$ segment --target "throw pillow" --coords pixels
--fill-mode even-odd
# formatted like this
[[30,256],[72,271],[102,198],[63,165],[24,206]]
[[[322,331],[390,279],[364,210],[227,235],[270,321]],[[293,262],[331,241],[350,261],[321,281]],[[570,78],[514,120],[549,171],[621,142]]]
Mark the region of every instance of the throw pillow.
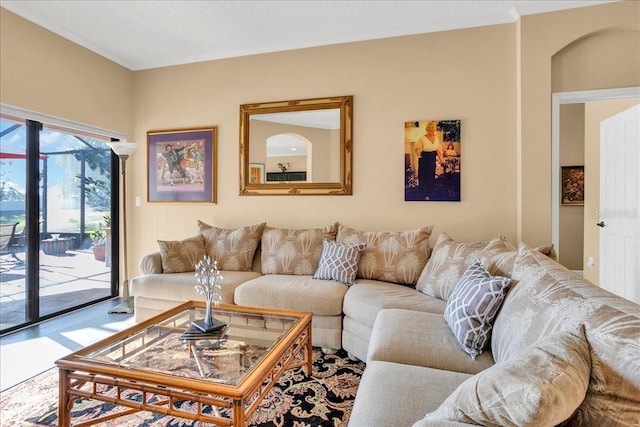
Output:
[[451,238],[448,234],[443,232],[439,235],[434,247],[433,251],[417,282],[416,289],[427,295],[444,300],[448,299],[456,284],[464,272],[474,261],[477,257],[479,252],[486,246],[488,242],[458,242]]
[[[621,425],[636,425],[640,415],[640,368],[635,371],[637,375],[627,376],[612,372],[612,367],[629,366],[640,367],[640,354],[637,350],[640,339],[640,309],[638,305],[624,299],[615,297],[564,267],[538,251],[530,249],[521,243],[512,276],[514,281],[494,323],[491,347],[493,359],[497,362],[510,360],[519,351],[560,330],[574,329],[584,323],[589,340],[592,362],[591,379],[586,398],[567,425],[578,426],[598,426],[612,423],[612,416]],[[617,323],[611,319],[621,319]]]
[[231,271],[249,271],[252,267],[254,255],[261,238],[265,223],[231,229],[227,229],[210,226],[201,221],[198,221],[198,231],[204,238],[206,254],[213,260],[217,260],[219,269]]
[[[557,330],[579,325],[594,317],[600,319],[605,311],[603,304],[593,295],[580,289],[584,287],[584,280],[568,269],[552,260],[539,251],[529,248],[521,241],[512,274],[514,285],[510,289],[501,308],[500,315],[495,322],[492,337],[492,356],[496,362],[507,360],[516,352]],[[595,320],[596,324],[600,324],[600,320]]]
[[197,235],[180,241],[164,241],[158,240],[161,258],[163,273],[177,273],[195,271],[195,265],[205,256],[205,250],[204,241],[201,235]]
[[[491,274],[511,277],[512,273],[518,253],[518,249],[514,246],[507,242],[504,236],[500,235],[488,243],[486,247],[481,250],[478,257]],[[545,255],[551,259],[557,262],[557,256],[553,244],[549,244],[536,247],[535,250]]]
[[500,362],[466,380],[443,402],[437,410],[426,415],[425,420],[434,421],[452,421],[491,426],[522,426],[559,425],[570,417],[581,404],[586,395],[591,367],[589,347],[585,337],[584,327],[580,326],[577,331],[565,330],[550,335],[513,355],[508,361]]
[[337,222],[328,227],[312,229],[285,229],[266,226],[261,239],[261,266],[263,274],[274,274],[313,275],[318,267],[322,251],[323,239],[335,240]]
[[492,276],[482,264],[480,260],[476,260],[463,274],[448,300],[445,310],[444,317],[463,350],[469,354],[474,360],[490,342],[490,336],[493,322],[503,301],[511,279],[499,276]]
[[554,248],[554,244],[546,244],[548,245],[543,245],[533,248],[537,251],[542,253],[551,259],[555,261],[558,261],[557,254]]
[[350,286],[354,283],[358,268],[358,262],[362,252],[366,245],[362,243],[354,245],[323,239],[323,249],[318,268],[313,277],[314,279],[335,280]]
[[498,275],[507,277],[511,277],[511,275],[518,252],[517,248],[509,243],[501,234],[488,243],[478,254],[478,258],[492,275]]
[[357,278],[371,279],[414,286],[428,259],[430,252],[429,239],[433,226],[429,226],[401,232],[369,231],[360,231],[341,225],[339,225],[336,241],[353,245],[363,243],[367,245],[362,253],[358,267]]

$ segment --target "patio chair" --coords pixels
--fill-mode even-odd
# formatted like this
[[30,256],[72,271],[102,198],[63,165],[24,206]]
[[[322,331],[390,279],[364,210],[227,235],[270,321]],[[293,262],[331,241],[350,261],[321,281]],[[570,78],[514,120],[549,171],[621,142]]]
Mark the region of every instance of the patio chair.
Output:
[[12,247],[11,249],[14,254],[17,252],[24,251],[26,247],[26,233],[27,229],[26,226],[19,232],[15,232],[15,235],[12,243]]
[[[15,253],[15,246],[14,244],[16,236],[15,232],[16,228],[19,223],[18,222],[14,223],[10,223],[0,224],[0,255],[10,255],[4,258],[0,258],[0,265],[8,262],[19,263],[24,262],[18,258]],[[10,257],[14,258],[11,261]]]

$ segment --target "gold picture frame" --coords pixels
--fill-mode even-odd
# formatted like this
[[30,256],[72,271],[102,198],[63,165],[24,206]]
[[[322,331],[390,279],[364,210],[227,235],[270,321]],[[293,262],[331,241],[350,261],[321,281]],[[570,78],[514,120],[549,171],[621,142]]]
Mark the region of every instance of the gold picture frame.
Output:
[[[353,142],[352,138],[353,96],[338,96],[333,97],[245,104],[240,106],[240,196],[269,195],[352,195],[352,170]],[[268,180],[269,174],[282,171],[269,163],[276,157],[267,155],[267,138],[275,135],[294,135],[312,146],[314,155],[307,157],[307,162],[316,166],[290,172],[305,172],[304,179],[299,179],[300,175],[296,174],[296,179],[288,179]],[[251,183],[250,164],[261,163],[265,165],[266,178],[260,183]],[[311,116],[331,117],[330,127],[323,123],[319,126],[308,122]],[[313,130],[330,136],[323,146],[322,139],[307,135]],[[323,148],[331,160],[327,163],[319,163],[324,157],[315,154],[322,153]],[[282,159],[274,161],[284,164],[289,160]]]

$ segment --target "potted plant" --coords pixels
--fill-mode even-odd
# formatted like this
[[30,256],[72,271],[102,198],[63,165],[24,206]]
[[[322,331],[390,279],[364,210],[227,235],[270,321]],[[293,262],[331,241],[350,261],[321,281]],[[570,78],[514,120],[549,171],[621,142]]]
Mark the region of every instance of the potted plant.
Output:
[[107,267],[111,267],[112,263],[111,256],[111,218],[110,214],[105,214],[103,217],[104,222],[105,238],[105,263]]
[[105,246],[106,238],[106,231],[103,223],[99,223],[97,227],[92,230],[89,234],[89,236],[92,242],[92,249],[94,254],[94,258],[99,261],[105,261],[106,249],[106,244]]

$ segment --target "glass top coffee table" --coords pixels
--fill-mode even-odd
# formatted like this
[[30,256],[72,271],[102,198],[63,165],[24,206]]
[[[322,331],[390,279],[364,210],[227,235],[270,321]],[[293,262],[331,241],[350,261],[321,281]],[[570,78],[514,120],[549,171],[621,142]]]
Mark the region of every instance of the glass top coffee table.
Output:
[[191,323],[204,317],[204,302],[189,301],[150,319],[56,361],[59,371],[59,426],[70,426],[71,412],[76,398],[87,398],[116,404],[124,409],[116,415],[108,415],[92,420],[89,425],[140,411],[149,411],[226,426],[245,426],[253,412],[283,373],[289,369],[304,367],[308,376],[312,373],[311,313],[222,305],[214,310],[214,317],[229,325],[215,337],[195,337],[185,334]]

